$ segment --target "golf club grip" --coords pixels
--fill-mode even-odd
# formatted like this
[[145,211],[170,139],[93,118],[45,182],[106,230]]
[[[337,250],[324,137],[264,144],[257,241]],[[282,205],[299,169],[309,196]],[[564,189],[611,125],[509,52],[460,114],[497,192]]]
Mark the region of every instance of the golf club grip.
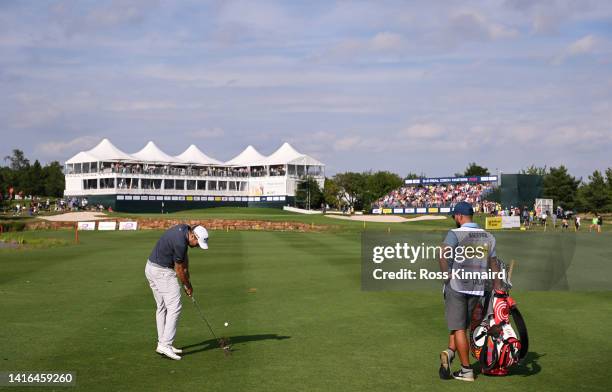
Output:
[[515,263],[515,259],[511,260],[508,270],[508,278],[507,276],[508,281],[511,281],[511,279]]

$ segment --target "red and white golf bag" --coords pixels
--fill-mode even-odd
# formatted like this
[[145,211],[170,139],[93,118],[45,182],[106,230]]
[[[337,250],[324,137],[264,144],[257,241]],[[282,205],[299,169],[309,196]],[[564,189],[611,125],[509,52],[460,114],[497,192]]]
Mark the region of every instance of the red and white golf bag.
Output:
[[[482,302],[477,305],[472,315],[470,344],[473,355],[480,362],[483,374],[501,376],[508,374],[508,368],[517,363],[525,357],[528,351],[528,338],[526,326],[514,300],[510,297],[507,291],[499,290],[493,290],[490,294],[484,297]],[[518,337],[511,323],[511,316],[518,332]],[[483,309],[487,309],[486,314]]]

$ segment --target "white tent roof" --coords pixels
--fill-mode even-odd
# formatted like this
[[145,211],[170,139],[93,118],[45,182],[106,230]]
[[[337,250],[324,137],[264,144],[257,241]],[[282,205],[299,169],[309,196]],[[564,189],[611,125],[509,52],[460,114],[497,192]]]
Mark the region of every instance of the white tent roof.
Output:
[[149,141],[141,150],[135,153],[131,154],[133,158],[137,160],[153,162],[174,163],[184,163],[178,159],[167,154],[157,147],[153,141]]
[[277,165],[286,164],[309,165],[313,165],[324,166],[324,164],[317,160],[305,154],[303,154],[294,149],[289,143],[285,142],[281,147],[269,156],[260,161],[256,162],[257,165]]
[[265,159],[265,156],[261,154],[251,145],[250,145],[241,152],[241,153],[232,159],[225,162],[226,165],[241,166],[248,166],[254,163]]
[[189,163],[209,165],[254,166],[287,164],[323,166],[325,165],[314,158],[296,151],[289,143],[285,143],[271,155],[267,157],[259,153],[254,147],[250,145],[234,158],[224,163],[206,155],[194,145],[190,145],[183,153],[175,157],[170,156],[158,148],[152,141],[148,142],[144,148],[133,154],[128,154],[115,147],[109,140],[105,138],[93,148],[87,151],[81,152],[64,162],[68,164],[83,162],[108,161],[133,161],[183,164]]
[[89,162],[95,162],[99,160],[98,158],[86,152],[80,152],[74,156],[66,161],[65,163],[68,164],[78,163]]
[[120,150],[112,144],[109,140],[105,138],[100,143],[90,150],[85,152],[101,161],[106,160],[134,160],[134,158],[128,154]]
[[196,146],[192,144],[181,154],[174,158],[187,163],[188,163],[209,165],[207,164],[221,164],[222,162],[210,157],[205,154]]

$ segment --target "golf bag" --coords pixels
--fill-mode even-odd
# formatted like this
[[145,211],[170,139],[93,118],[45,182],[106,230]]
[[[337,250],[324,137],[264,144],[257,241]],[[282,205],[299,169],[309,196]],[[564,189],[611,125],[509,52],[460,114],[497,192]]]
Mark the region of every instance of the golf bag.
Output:
[[[517,363],[525,357],[528,351],[528,336],[526,326],[521,314],[518,309],[514,300],[509,296],[510,282],[504,281],[505,290],[490,290],[476,306],[472,314],[470,340],[471,351],[475,358],[480,362],[483,374],[501,376],[508,374],[508,368]],[[511,323],[511,318],[516,328],[517,334]],[[505,268],[504,263],[500,262],[500,267]]]

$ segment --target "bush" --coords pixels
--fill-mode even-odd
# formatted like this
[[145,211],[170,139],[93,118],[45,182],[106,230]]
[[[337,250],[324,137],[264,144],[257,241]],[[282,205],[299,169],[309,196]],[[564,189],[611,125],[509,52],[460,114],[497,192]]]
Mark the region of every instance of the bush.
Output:
[[25,222],[17,221],[6,221],[8,222],[4,222],[0,223],[0,225],[2,228],[2,232],[20,232],[25,230],[26,226]]

